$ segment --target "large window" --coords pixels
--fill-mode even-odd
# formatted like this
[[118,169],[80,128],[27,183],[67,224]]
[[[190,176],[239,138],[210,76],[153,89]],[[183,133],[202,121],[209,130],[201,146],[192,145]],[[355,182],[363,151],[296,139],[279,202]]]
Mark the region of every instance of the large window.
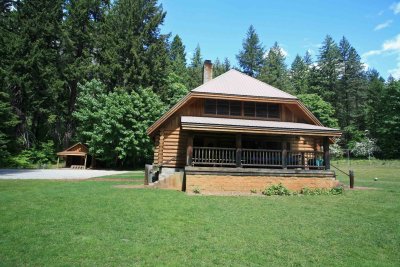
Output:
[[205,105],[204,110],[205,114],[217,115],[234,116],[256,117],[259,118],[280,118],[280,109],[279,104],[270,103],[252,102],[231,101],[227,100],[223,100],[205,99]]
[[250,102],[244,102],[243,106],[244,108],[244,116],[250,117],[269,118],[279,118],[280,116],[280,111],[279,104],[268,103]]
[[205,114],[221,115],[240,116],[241,116],[241,109],[242,109],[240,101],[217,100],[216,100],[209,99],[205,100]]

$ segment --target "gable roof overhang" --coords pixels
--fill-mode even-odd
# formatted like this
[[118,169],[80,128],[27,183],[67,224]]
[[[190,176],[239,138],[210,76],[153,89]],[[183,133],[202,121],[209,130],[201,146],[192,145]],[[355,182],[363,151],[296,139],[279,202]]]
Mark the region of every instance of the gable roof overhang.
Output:
[[185,116],[181,116],[181,126],[183,130],[201,131],[224,132],[256,133],[268,134],[314,136],[335,137],[339,137],[342,133],[337,129],[336,129],[310,124],[289,122],[273,121],[239,119],[225,118],[205,117]]
[[190,92],[176,104],[154,123],[147,129],[147,133],[149,136],[153,136],[158,128],[169,118],[180,109],[192,100],[195,99],[206,99],[204,98],[213,99],[238,100],[247,101],[263,102],[268,101],[266,102],[284,103],[297,105],[300,109],[312,122],[319,126],[323,126],[321,122],[297,99],[288,99],[265,97],[259,97],[238,95],[218,94],[214,93],[212,94],[208,93],[194,92]]
[[147,129],[147,133],[150,137],[154,135],[159,127],[170,117],[184,106],[194,99],[209,98],[229,100],[282,103],[283,104],[291,104],[287,106],[295,107],[296,112],[303,112],[309,120],[311,122],[319,126],[323,126],[321,122],[294,96],[240,72],[233,69],[199,86],[191,91],[152,125]]
[[[86,156],[88,153],[88,148],[83,144],[79,142],[80,143],[77,143],[68,148],[63,151],[57,153],[58,156]],[[72,150],[76,147],[77,147],[80,146],[84,149],[82,151]]]

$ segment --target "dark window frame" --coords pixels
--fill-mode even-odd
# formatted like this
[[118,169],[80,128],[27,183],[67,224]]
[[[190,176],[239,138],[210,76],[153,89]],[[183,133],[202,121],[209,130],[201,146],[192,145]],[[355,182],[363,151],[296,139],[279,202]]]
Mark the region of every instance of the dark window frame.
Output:
[[231,100],[205,99],[204,106],[204,114],[211,115],[215,115],[237,117],[249,117],[253,118],[274,119],[281,119],[281,104],[277,103],[259,102],[249,101]]

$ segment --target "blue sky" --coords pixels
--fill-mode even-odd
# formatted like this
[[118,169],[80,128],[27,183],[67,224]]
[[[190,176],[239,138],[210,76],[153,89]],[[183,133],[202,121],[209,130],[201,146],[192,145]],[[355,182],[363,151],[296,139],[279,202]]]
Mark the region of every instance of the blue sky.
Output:
[[320,44],[328,33],[338,42],[344,35],[356,49],[367,66],[377,69],[385,79],[391,74],[398,79],[400,75],[400,1],[322,0],[263,1],[259,0],[248,1],[230,0],[203,0],[199,1],[177,0],[161,0],[160,2],[167,13],[166,19],[162,28],[162,33],[179,34],[185,44],[188,59],[198,43],[201,48],[203,59],[211,59],[228,57],[233,65],[237,65],[236,55],[242,46],[242,42],[250,25],[254,25],[262,43],[267,48],[271,47],[276,40],[287,54],[287,64],[290,65],[297,53],[303,56],[307,49],[311,52],[315,61]]

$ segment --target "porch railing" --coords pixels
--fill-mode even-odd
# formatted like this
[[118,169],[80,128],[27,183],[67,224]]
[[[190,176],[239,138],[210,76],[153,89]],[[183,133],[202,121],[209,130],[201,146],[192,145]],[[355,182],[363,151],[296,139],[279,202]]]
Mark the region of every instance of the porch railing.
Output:
[[192,165],[214,165],[225,166],[236,165],[236,148],[226,148],[206,147],[193,147],[193,152]]
[[205,165],[210,166],[226,166],[249,167],[263,167],[286,168],[320,169],[325,169],[324,152],[314,151],[275,150],[257,149],[242,149],[230,148],[208,147],[193,147],[193,152],[191,162],[193,166]]
[[281,167],[282,165],[282,151],[280,150],[274,150],[252,149],[242,149],[242,158],[241,162],[242,162],[241,166],[262,166]]

